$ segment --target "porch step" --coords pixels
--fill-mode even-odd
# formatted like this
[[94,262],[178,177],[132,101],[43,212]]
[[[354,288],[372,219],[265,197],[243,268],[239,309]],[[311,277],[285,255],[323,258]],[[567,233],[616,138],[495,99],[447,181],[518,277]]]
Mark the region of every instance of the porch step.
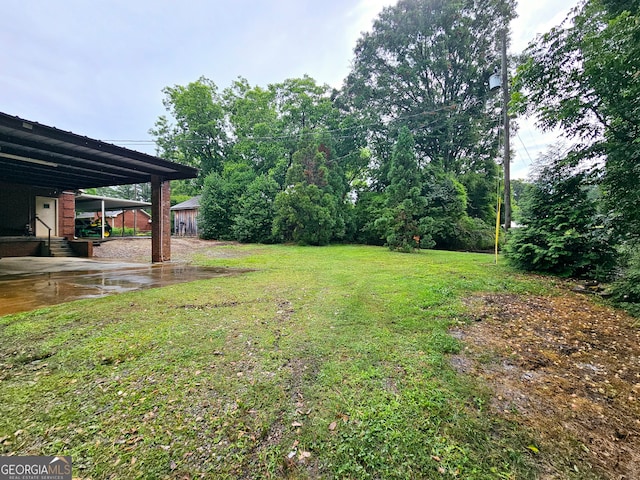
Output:
[[66,239],[62,238],[52,238],[51,241],[50,252],[51,250],[51,256],[56,257],[73,257],[77,256],[73,251],[69,245]]

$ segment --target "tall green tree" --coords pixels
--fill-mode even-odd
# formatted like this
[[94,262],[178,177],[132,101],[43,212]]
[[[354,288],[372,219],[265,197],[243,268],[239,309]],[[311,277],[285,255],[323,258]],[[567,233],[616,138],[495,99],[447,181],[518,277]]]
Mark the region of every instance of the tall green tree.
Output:
[[250,86],[246,79],[239,79],[229,88],[225,90],[223,95],[231,129],[234,135],[230,156],[234,161],[246,163],[253,166],[259,174],[270,173],[284,188],[286,174],[292,163],[294,153],[313,138],[322,137],[319,141],[331,153],[327,159],[327,163],[336,163],[335,167],[342,169],[346,187],[365,176],[363,172],[368,164],[364,128],[358,125],[352,116],[340,111],[336,106],[328,86],[317,84],[312,78],[305,76],[269,85],[266,89]]
[[198,220],[198,224],[201,238],[206,239],[229,239],[231,234],[231,222],[229,209],[233,200],[227,194],[229,188],[228,184],[219,173],[214,172],[208,175],[204,180],[204,186],[202,195],[200,201],[200,206]]
[[469,218],[466,213],[468,201],[466,189],[453,175],[436,171],[435,173],[428,173],[423,187],[428,201],[427,215],[432,219],[431,233],[436,247],[443,249],[456,249],[469,247],[461,236],[461,224]]
[[414,139],[407,127],[402,127],[399,133],[398,139],[394,148],[389,173],[389,184],[386,190],[386,209],[382,218],[378,219],[378,224],[383,228],[386,239],[386,243],[390,249],[406,252],[412,251],[420,245],[424,246],[431,239],[427,234],[427,224],[428,220],[425,216],[426,199],[422,194],[421,174],[417,162]]
[[203,178],[212,172],[221,173],[229,145],[226,117],[222,99],[214,82],[204,77],[185,86],[177,85],[163,89],[165,96],[163,103],[171,118],[160,116],[153,128],[149,130],[156,140],[158,155],[171,160],[201,169],[201,177]]
[[232,86],[224,91],[223,97],[230,124],[235,140],[231,146],[230,156],[234,161],[247,163],[260,174],[266,174],[276,167],[278,162],[288,157],[288,151],[276,103],[276,93],[270,88],[265,89],[258,86],[252,87],[246,79],[240,78],[234,82]]
[[495,161],[491,159],[484,159],[474,163],[473,167],[463,173],[457,177],[458,181],[464,186],[468,200],[466,212],[469,217],[479,219],[485,222],[489,225],[495,223],[497,196],[497,185],[499,177],[499,168]]
[[[363,34],[356,46],[354,64],[343,89],[343,94],[372,126],[375,146],[377,137],[384,136],[388,126],[390,135],[402,125],[408,126],[415,139],[416,151],[421,164],[431,163],[439,165],[444,172],[458,174],[469,169],[477,159],[495,159],[497,152],[495,117],[489,114],[488,106],[491,102],[487,85],[488,75],[496,64],[496,44],[498,32],[505,27],[514,15],[515,4],[513,0],[401,0],[394,6],[385,8],[374,24],[373,31]],[[385,160],[390,158],[383,148],[379,151],[382,173],[385,174]]]
[[254,179],[247,187],[245,192],[241,196],[238,202],[238,207],[232,227],[234,238],[240,242],[263,243],[273,243],[275,239],[273,232],[273,223],[275,215],[275,199],[280,190],[279,185],[269,175],[263,174]]
[[517,73],[512,107],[516,112],[536,116],[539,126],[545,129],[558,128],[575,143],[572,154],[573,161],[603,166],[605,200],[618,219],[615,224],[621,234],[636,239],[640,238],[640,191],[636,186],[640,173],[640,145],[637,140],[640,133],[640,28],[639,1],[588,0],[580,3],[563,23],[533,41],[525,52]]
[[384,245],[386,241],[386,225],[377,219],[385,218],[386,208],[386,195],[380,192],[364,189],[357,191],[357,200],[354,206],[353,214],[354,230],[352,238],[354,242],[371,245]]
[[331,195],[326,193],[315,184],[299,183],[288,187],[285,191],[281,192],[276,196],[275,205],[276,213],[273,225],[273,233],[275,237],[285,242],[294,242],[304,245],[325,245],[330,242],[334,233],[335,221],[335,200]]
[[[374,24],[373,30],[362,35],[356,46],[353,67],[337,100],[341,108],[357,116],[369,129],[367,139],[373,153],[369,178],[370,187],[381,192],[390,184],[390,170],[393,163],[393,142],[402,126],[407,127],[414,138],[416,159],[422,175],[424,197],[433,197],[433,205],[453,202],[457,208],[434,207],[436,217],[426,214],[425,222],[438,221],[430,227],[443,248],[468,244],[478,231],[485,237],[484,231],[494,222],[497,178],[500,172],[495,163],[498,153],[498,130],[500,110],[488,87],[488,77],[499,64],[497,46],[500,33],[515,15],[515,2],[511,0],[401,0],[394,6],[385,8]],[[459,213],[458,205],[465,205],[465,212]],[[460,235],[468,239],[458,241]]]
[[[329,87],[317,84],[312,78],[307,76],[270,85],[266,88],[252,86],[241,77],[220,95],[215,84],[204,77],[186,86],[166,87],[165,106],[173,118],[160,117],[151,133],[155,134],[161,155],[200,167],[204,183],[201,213],[204,237],[213,238],[235,238],[245,241],[271,241],[270,227],[280,212],[276,228],[278,238],[309,243],[325,243],[330,239],[343,239],[350,220],[351,206],[348,200],[352,182],[358,181],[369,158],[365,153],[362,131],[356,134],[349,116],[335,108]],[[330,211],[330,221],[319,222],[316,228],[327,227],[328,232],[313,232],[311,227],[291,228],[292,216],[282,212],[287,208],[286,195],[306,199],[307,210],[301,214],[305,221],[327,217],[326,211]],[[197,186],[178,184],[179,193],[198,193]],[[281,199],[275,202],[278,191]],[[311,212],[317,206],[319,211]]]
[[329,94],[329,87],[325,85],[318,85],[314,79],[306,75],[301,78],[288,79],[281,83],[270,85],[269,89],[275,95],[275,102],[283,132],[293,137],[303,133],[316,131],[326,127],[330,118],[333,114],[333,106]]
[[242,205],[239,200],[254,180],[256,176],[255,172],[245,164],[227,163],[222,173],[212,172],[205,178],[200,205],[198,223],[202,238],[208,239],[229,240],[235,239],[234,227],[237,215],[240,213]]
[[339,206],[342,202],[341,198],[335,191],[331,181],[331,172],[327,165],[328,150],[314,141],[310,141],[294,154],[292,163],[288,170],[286,178],[287,188],[278,194],[276,198],[274,226],[273,231],[274,235],[284,241],[292,241],[303,244],[318,245],[324,245],[335,239],[339,239],[344,236],[345,225],[344,220],[339,214]]

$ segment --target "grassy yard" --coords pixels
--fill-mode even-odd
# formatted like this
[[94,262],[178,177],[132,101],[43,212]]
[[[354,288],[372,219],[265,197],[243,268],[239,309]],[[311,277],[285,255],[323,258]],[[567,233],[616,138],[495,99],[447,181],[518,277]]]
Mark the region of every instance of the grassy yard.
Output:
[[466,321],[463,298],[475,292],[542,292],[540,281],[515,274],[488,255],[429,251],[411,255],[392,253],[383,248],[352,246],[313,247],[264,246],[224,246],[224,256],[200,255],[193,258],[197,264],[254,269],[249,273],[97,299],[79,301],[31,312],[0,317],[0,454],[37,455],[71,454],[76,478],[460,478],[480,479],[537,478],[534,438],[515,426],[490,414],[487,392],[477,380],[455,373],[447,357],[461,348],[447,328]]

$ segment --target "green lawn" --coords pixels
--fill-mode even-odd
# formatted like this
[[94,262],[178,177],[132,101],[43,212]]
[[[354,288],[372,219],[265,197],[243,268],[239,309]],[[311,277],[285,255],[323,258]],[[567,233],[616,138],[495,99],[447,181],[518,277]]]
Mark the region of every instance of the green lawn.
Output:
[[455,373],[447,357],[461,347],[446,331],[453,324],[466,321],[462,298],[476,292],[540,292],[543,287],[538,281],[516,274],[489,255],[430,251],[413,254],[392,253],[383,248],[355,246],[307,247],[273,246],[225,246],[225,258],[202,255],[194,259],[197,264],[255,269],[249,273],[97,299],[85,300],[0,318],[0,454],[37,455],[65,454],[73,456],[74,476],[96,478],[470,478],[474,479],[537,478],[529,434],[491,415],[487,407],[488,394],[476,380]]

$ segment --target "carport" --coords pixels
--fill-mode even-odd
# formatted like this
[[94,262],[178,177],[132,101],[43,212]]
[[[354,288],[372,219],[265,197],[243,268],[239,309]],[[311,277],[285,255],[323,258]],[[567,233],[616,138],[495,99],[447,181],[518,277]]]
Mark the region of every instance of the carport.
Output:
[[[152,207],[151,203],[146,202],[123,199],[102,196],[90,195],[85,193],[81,193],[75,197],[75,206],[76,212],[92,212],[99,213],[101,219],[105,219],[107,210],[132,210],[141,208]],[[102,221],[102,231],[101,238],[104,238],[105,221]]]
[[[197,176],[197,169],[172,162],[157,157],[51,127],[0,112],[0,236],[18,236],[30,227],[38,236],[43,223],[54,235],[73,239],[75,226],[75,198],[80,189],[151,182],[152,192],[152,262],[170,261],[170,180],[193,178]],[[52,213],[48,224],[39,216],[39,212]]]

